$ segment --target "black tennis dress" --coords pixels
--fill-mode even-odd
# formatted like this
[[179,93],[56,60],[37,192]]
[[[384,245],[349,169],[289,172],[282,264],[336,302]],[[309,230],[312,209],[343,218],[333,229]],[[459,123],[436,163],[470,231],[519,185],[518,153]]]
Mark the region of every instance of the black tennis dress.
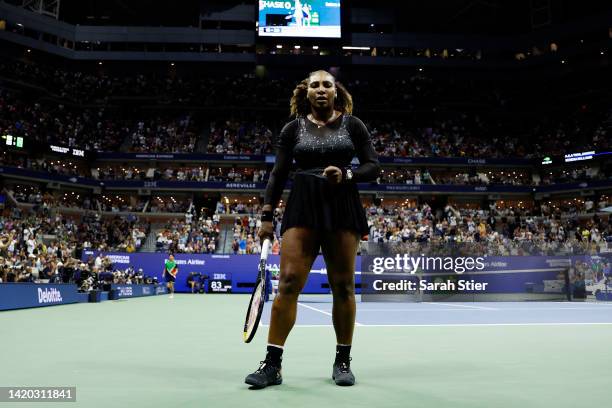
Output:
[[[264,203],[276,208],[292,167],[293,159],[297,167],[283,217],[281,228],[281,235],[289,228],[299,226],[328,231],[341,230],[353,230],[364,236],[369,232],[366,217],[355,182],[374,181],[381,169],[367,129],[363,122],[354,116],[345,114],[324,126],[320,126],[304,117],[299,117],[284,126],[277,141],[276,161],[267,186]],[[350,169],[352,159],[357,156],[360,166],[353,170],[353,178],[334,185],[322,176],[323,169],[329,166],[336,166],[343,170]]]

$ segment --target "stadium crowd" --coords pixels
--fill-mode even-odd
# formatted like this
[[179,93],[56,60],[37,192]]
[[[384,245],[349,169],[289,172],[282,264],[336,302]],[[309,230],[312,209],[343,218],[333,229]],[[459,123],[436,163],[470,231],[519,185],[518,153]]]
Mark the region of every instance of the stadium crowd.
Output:
[[211,124],[208,148],[208,153],[225,154],[249,154],[258,155],[273,152],[272,139],[273,141],[273,132],[266,126],[258,122],[250,122],[231,120],[226,120]]
[[[419,205],[405,203],[390,205],[370,206],[366,208],[370,227],[369,240],[375,242],[413,242],[423,244],[477,244],[484,254],[497,255],[588,253],[606,250],[608,243],[612,243],[612,225],[607,217],[599,217],[595,213],[585,218],[577,218],[578,210],[586,210],[585,205],[577,205],[572,208],[566,206],[563,211],[542,202],[539,212],[516,207],[480,209],[476,210],[459,209],[447,204],[443,210],[435,211],[426,203]],[[608,205],[605,199],[598,204],[601,209]]]
[[[488,209],[459,208],[450,204],[436,211],[427,203],[416,204],[408,201],[365,206],[370,231],[367,240],[371,242],[403,243],[416,246],[468,245],[471,251],[478,250],[490,255],[563,254],[595,253],[606,250],[612,243],[612,224],[607,216],[599,216],[597,211],[609,206],[608,196],[601,196],[597,204],[590,200],[570,200],[561,204],[543,202],[535,209],[492,204]],[[0,218],[0,278],[3,282],[52,280],[63,281],[84,275],[78,282],[91,290],[93,280],[87,278],[109,272],[101,280],[117,282],[134,282],[142,278],[142,271],[118,271],[111,266],[101,265],[99,260],[82,261],[83,250],[135,252],[140,249],[151,228],[149,223],[139,222],[137,216],[103,218],[98,212],[90,212],[80,218],[67,216],[44,208],[28,209],[14,207],[5,210]],[[185,213],[184,219],[173,219],[157,232],[156,251],[186,253],[215,253],[221,245],[220,214],[235,214],[235,219],[227,239],[226,252],[237,254],[258,254],[261,250],[261,243],[257,235],[260,206],[239,203],[225,204],[218,202],[216,214],[209,215],[203,208],[199,216],[192,212]],[[280,253],[282,208],[275,213],[275,236],[271,253]]]
[[82,264],[82,255],[84,250],[135,252],[140,248],[149,231],[150,225],[145,222],[139,222],[136,216],[104,218],[98,212],[90,212],[79,218],[63,215],[56,211],[50,212],[44,209],[23,209],[16,206],[11,209],[5,209],[0,219],[0,277],[3,282],[57,279],[64,281],[61,277],[63,270],[80,268]]
[[201,129],[189,114],[175,117],[148,112],[133,111],[127,112],[101,106],[83,107],[76,105],[49,102],[44,99],[21,96],[0,87],[0,135],[22,136],[29,145],[33,146],[38,143],[78,148],[88,151],[118,151],[121,146],[125,151],[140,152],[193,152]]
[[202,207],[199,218],[191,211],[186,212],[184,219],[174,219],[166,223],[163,228],[157,232],[156,241],[156,252],[183,253],[215,253],[219,242],[219,214],[214,214],[209,216]]
[[[274,136],[287,119],[279,120],[277,114],[265,114],[266,109],[286,112],[290,91],[295,87],[296,79],[263,78],[250,73],[216,76],[181,76],[176,73],[112,75],[101,71],[88,73],[33,63],[6,61],[0,64],[0,76],[21,83],[26,92],[0,88],[0,133],[26,137],[32,142],[51,143],[97,151],[117,151],[120,147],[126,151],[143,152],[194,152],[199,138],[207,133],[193,114],[161,115],[162,108],[169,106],[200,106],[224,112],[210,124],[207,152],[223,154],[256,154],[273,153]],[[516,120],[487,114],[488,110],[529,105],[530,89],[525,90],[525,100],[516,100],[515,85],[496,85],[486,82],[433,79],[421,72],[398,78],[346,78],[345,83],[360,107],[358,114],[370,128],[375,149],[382,156],[407,157],[462,157],[485,158],[508,157],[530,158],[592,150],[609,151],[611,147],[610,126],[612,119],[611,107],[567,106],[559,113],[536,115],[518,130]],[[378,110],[414,113],[401,121],[376,118]],[[151,109],[123,109],[116,101],[149,100]],[[235,119],[231,107],[250,107],[252,114]],[[478,102],[482,112],[477,115],[460,106]],[[31,84],[39,87],[38,94],[31,89]],[[458,109],[449,109],[448,105],[456,105],[460,101]]]
[[[29,146],[52,144],[103,152],[204,152],[229,155],[268,154],[274,151],[275,137],[283,124],[279,111],[285,113],[296,80],[263,78],[254,74],[190,77],[176,73],[114,75],[102,69],[90,72],[8,60],[0,62],[0,78],[10,79],[10,87],[0,82],[0,136],[22,136]],[[68,191],[55,192],[31,185],[4,185],[7,194],[21,204],[4,210],[0,219],[0,280],[5,281],[28,281],[40,279],[65,279],[69,272],[112,273],[104,279],[119,282],[143,280],[143,274],[137,271],[115,272],[104,255],[82,262],[82,250],[135,252],[142,248],[149,233],[154,229],[155,249],[160,252],[257,254],[262,250],[258,235],[260,204],[225,200],[218,202],[213,215],[203,209],[197,215],[191,197],[158,196],[147,199],[130,195],[93,195]],[[589,150],[612,151],[611,109],[563,108],[559,113],[539,116],[517,132],[516,119],[486,114],[475,114],[462,108],[471,103],[502,109],[514,103],[507,89],[493,89],[467,81],[435,80],[421,73],[398,78],[347,78],[345,84],[356,100],[356,114],[363,119],[371,132],[373,146],[380,156],[405,157],[536,158]],[[558,206],[543,201],[530,210],[519,206],[494,206],[485,209],[461,208],[452,204],[436,210],[426,203],[368,204],[369,241],[438,244],[475,244],[490,254],[561,253],[601,251],[612,239],[610,219],[594,213],[610,205],[608,197],[601,197],[597,203],[592,197]],[[102,180],[148,180],[262,182],[269,176],[267,167],[194,165],[101,165],[89,168],[89,164],[1,152],[0,164],[73,177],[79,176]],[[398,167],[384,170],[379,183],[484,185],[497,184],[532,186],[610,178],[609,170],[590,166],[545,170],[538,174],[510,169],[483,171]],[[135,216],[145,212],[183,214],[164,223],[159,230]],[[275,213],[275,235],[272,253],[279,252],[282,208]],[[78,216],[62,215],[58,207],[80,208],[87,212]],[[215,112],[215,121],[205,120],[190,109],[196,105],[205,113]],[[221,221],[223,213],[235,217],[227,231]],[[102,216],[101,211],[132,212],[125,216]],[[160,114],[168,106],[178,107],[177,114]],[[390,111],[396,113],[395,120],[377,116]],[[451,108],[455,100],[461,100],[457,108]]]

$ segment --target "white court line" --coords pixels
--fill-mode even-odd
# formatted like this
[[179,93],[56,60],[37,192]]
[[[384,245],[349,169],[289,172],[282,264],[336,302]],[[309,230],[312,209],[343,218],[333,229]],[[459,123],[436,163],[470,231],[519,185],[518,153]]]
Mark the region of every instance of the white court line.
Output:
[[496,308],[477,306],[473,306],[458,304],[447,303],[433,302],[422,302],[423,304],[436,305],[445,306],[456,307],[460,307],[472,309],[489,310],[501,310],[497,308]]
[[452,308],[442,309],[438,308],[428,309],[368,309],[358,308],[357,311],[358,313],[367,312],[435,312],[454,311],[459,312],[482,311],[492,311],[487,309],[462,309]]
[[465,312],[488,311],[494,311],[498,312],[509,311],[524,311],[537,312],[542,310],[549,311],[576,310],[602,310],[602,308],[598,307],[591,308],[587,307],[570,307],[560,308],[551,307],[549,308],[536,308],[532,309],[528,308],[512,308],[490,309],[358,309],[358,313],[369,312],[437,312],[444,311]]
[[308,309],[316,311],[331,317],[332,315],[331,313],[314,307],[298,302],[298,306],[299,305]]
[[612,303],[608,303],[588,302],[577,302],[558,301],[554,301],[549,303],[567,304],[570,303],[574,305],[585,305],[581,307],[592,306],[597,305],[597,307],[604,307],[602,308],[608,307],[612,307]]
[[[332,313],[316,308],[302,303],[298,302],[298,306],[299,305],[308,309],[310,309],[326,315],[332,317]],[[356,326],[360,326],[363,324],[356,322],[355,323]]]
[[541,323],[486,323],[478,324],[480,323],[460,324],[413,324],[401,325],[387,324],[364,325],[361,327],[468,327],[491,326],[561,326],[584,325],[612,325],[612,322],[560,322],[556,323],[548,322],[543,322]]
[[[555,323],[546,322],[542,323],[490,323],[458,324],[367,324],[362,324],[359,326],[365,328],[370,327],[488,327],[511,326],[569,326],[592,325],[612,325],[612,322],[563,322]],[[322,327],[328,328],[334,325],[311,325],[301,324],[293,327],[313,328]],[[269,325],[262,324],[265,328]]]

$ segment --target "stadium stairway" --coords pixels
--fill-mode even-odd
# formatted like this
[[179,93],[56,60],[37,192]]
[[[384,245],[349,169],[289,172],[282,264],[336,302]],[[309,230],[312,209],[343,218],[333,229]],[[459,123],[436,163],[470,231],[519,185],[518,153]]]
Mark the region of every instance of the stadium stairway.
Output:
[[219,237],[219,243],[217,247],[216,253],[223,254],[232,254],[233,231],[235,216],[225,216],[221,216],[219,223],[220,228]]
[[127,132],[126,136],[123,141],[119,147],[119,151],[122,152],[129,152],[132,145],[131,137],[129,132]]
[[207,153],[208,149],[208,144],[210,133],[210,127],[208,126],[203,126],[198,138],[195,148],[195,152],[200,153]]
[[152,223],[149,234],[148,234],[144,243],[139,249],[138,252],[156,252],[157,233],[163,228],[163,223]]

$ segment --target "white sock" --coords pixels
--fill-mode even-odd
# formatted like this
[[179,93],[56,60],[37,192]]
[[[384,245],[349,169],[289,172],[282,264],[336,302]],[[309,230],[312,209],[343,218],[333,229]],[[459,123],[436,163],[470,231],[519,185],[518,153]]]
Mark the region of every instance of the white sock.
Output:
[[270,346],[278,348],[284,350],[284,346],[268,343],[267,346]]

